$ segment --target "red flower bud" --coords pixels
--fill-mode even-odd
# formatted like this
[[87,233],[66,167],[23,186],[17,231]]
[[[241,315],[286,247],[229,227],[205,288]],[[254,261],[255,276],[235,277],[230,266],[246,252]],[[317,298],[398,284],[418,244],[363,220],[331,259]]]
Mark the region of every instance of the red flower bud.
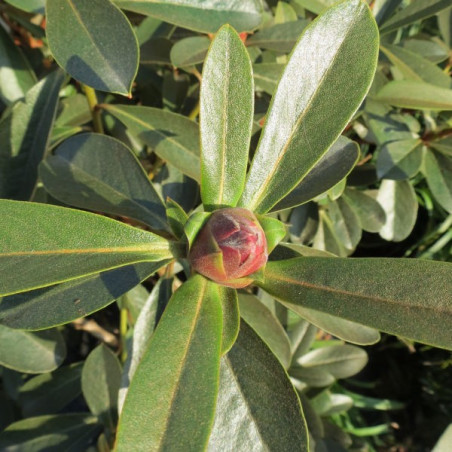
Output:
[[220,284],[235,288],[241,288],[250,284],[253,278],[245,278],[260,269],[266,263],[268,258],[266,237],[263,230],[254,214],[246,209],[240,208],[225,208],[214,212],[200,231],[190,251],[189,260],[195,271]]

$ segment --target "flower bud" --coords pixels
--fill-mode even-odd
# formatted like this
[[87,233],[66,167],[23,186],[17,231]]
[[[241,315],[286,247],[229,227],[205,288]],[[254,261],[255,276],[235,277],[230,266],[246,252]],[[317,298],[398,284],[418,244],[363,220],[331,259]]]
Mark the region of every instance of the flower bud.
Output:
[[235,288],[241,288],[250,284],[253,280],[247,276],[257,271],[266,263],[268,258],[266,237],[263,230],[254,214],[249,210],[241,208],[225,208],[214,212],[209,218],[197,236],[190,251],[189,260],[195,271],[220,284]]

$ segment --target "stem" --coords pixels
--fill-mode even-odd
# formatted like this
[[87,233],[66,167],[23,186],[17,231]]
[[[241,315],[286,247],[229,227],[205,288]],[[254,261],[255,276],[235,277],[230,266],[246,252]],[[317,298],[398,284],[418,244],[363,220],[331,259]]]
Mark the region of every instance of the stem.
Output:
[[92,116],[93,122],[93,128],[95,132],[103,134],[104,132],[101,115],[101,113],[98,107],[98,102],[95,90],[87,85],[82,85]]
[[198,115],[200,111],[200,105],[199,100],[193,109],[190,113],[188,117],[192,120],[195,120]]
[[121,351],[120,358],[122,363],[124,363],[127,357],[126,341],[126,337],[128,329],[128,310],[125,308],[121,308],[120,311],[120,335]]

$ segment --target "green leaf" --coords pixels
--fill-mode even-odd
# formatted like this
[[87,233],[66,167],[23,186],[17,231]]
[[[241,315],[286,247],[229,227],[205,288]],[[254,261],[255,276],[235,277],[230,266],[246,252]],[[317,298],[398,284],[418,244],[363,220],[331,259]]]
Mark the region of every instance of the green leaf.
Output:
[[55,127],[70,126],[79,126],[87,123],[92,120],[92,115],[90,111],[86,96],[82,94],[78,93],[61,100],[60,110],[55,121]]
[[329,149],[336,140],[361,103],[369,88],[375,71],[378,48],[378,35],[375,22],[366,4],[359,0],[350,0],[333,7],[307,27],[292,53],[272,101],[262,134],[247,179],[244,192],[238,205],[264,214],[295,188]]
[[[427,39],[417,39],[414,38],[410,39],[406,39],[399,44],[404,48],[414,53],[419,55],[435,64],[442,62],[447,59],[448,55],[448,50],[447,46],[443,42],[439,40]],[[440,24],[440,16],[438,16],[438,24]],[[447,10],[442,12],[447,14]]]
[[44,155],[48,145],[57,107],[59,91],[65,75],[59,70],[52,73],[29,90],[24,99],[17,102],[12,109],[11,113],[0,122],[0,140],[3,144],[0,150],[0,197],[9,198],[23,200],[29,200],[35,189],[37,177],[37,168]]
[[305,319],[319,328],[343,340],[359,345],[369,345],[377,343],[380,339],[380,335],[378,331],[374,329],[358,323],[353,322],[319,311],[302,306],[298,306],[296,312]]
[[296,0],[297,3],[310,11],[316,14],[320,14],[326,10],[329,7],[336,3],[334,0]]
[[51,373],[46,373],[32,378],[25,383],[19,390],[19,401],[23,416],[26,417],[57,413],[75,399],[81,394],[81,385],[80,381],[81,377],[82,367],[82,363],[75,363],[58,369]]
[[449,9],[443,10],[438,16],[438,23],[439,29],[443,38],[445,42],[450,49],[452,46],[452,8]]
[[225,450],[226,444],[228,450],[271,450],[308,451],[309,447],[307,429],[298,397],[285,371],[277,359],[253,330],[246,323],[242,322],[239,336],[233,348],[221,361],[220,386],[214,425],[207,450],[216,451]]
[[209,210],[219,207],[235,206],[243,190],[248,162],[248,152],[253,121],[254,94],[251,63],[247,52],[237,33],[228,24],[220,29],[213,41],[206,58],[203,69],[203,79],[201,87],[200,100],[201,169],[201,195],[204,205]]
[[452,160],[451,158],[428,149],[424,157],[424,171],[428,185],[434,197],[443,208],[450,213],[452,213]]
[[420,168],[422,161],[422,143],[420,139],[410,139],[390,142],[383,146],[377,158],[377,174],[379,178],[383,178],[397,180],[401,180],[410,178],[416,175]]
[[183,237],[184,233],[184,226],[188,219],[188,215],[179,204],[172,199],[168,198],[166,211],[167,219],[172,231],[175,235],[179,239]]
[[204,212],[194,212],[189,218],[184,227],[184,231],[190,248],[202,227],[212,213]]
[[44,14],[45,6],[45,0],[4,0],[8,3],[21,10],[38,14]]
[[315,257],[317,258],[298,258],[276,262],[269,262],[265,269],[265,281],[256,283],[296,313],[299,305],[331,314],[392,334],[400,335],[414,340],[445,348],[452,348],[452,331],[448,326],[452,319],[452,268],[449,263],[412,259],[348,259]]
[[114,431],[117,419],[117,404],[118,394],[120,387],[122,370],[118,359],[114,353],[105,345],[101,344],[90,353],[84,363],[81,380],[83,395],[88,406],[92,414],[98,416],[106,427],[112,432]]
[[380,186],[378,193],[377,200],[384,209],[386,216],[386,222],[379,232],[382,237],[386,240],[398,242],[407,238],[413,229],[417,218],[418,204],[414,189],[410,182],[406,180],[399,181],[383,180]]
[[353,400],[349,396],[341,394],[332,394],[329,390],[325,390],[311,399],[310,400],[313,407],[319,416],[330,416],[337,413],[345,412],[353,406]]
[[60,414],[34,417],[21,420],[10,425],[0,434],[0,449],[5,452],[40,452],[44,450],[51,452],[75,450],[87,450],[101,431],[102,427],[98,422],[96,417],[82,413],[76,413],[72,414]]
[[48,330],[34,333],[16,330],[0,325],[0,364],[6,367],[20,372],[31,373],[45,373],[53,370],[60,366],[66,355],[66,348],[62,335],[56,330]]
[[269,27],[264,28],[251,36],[246,42],[247,46],[252,46],[284,53],[289,53],[293,48],[303,30],[305,29],[309,22],[306,20],[298,20],[289,22],[276,24]]
[[195,275],[178,289],[171,299],[136,371],[128,392],[120,418],[116,447],[117,451],[182,450],[202,450],[207,442],[213,420],[218,387],[219,363],[222,337],[222,310],[216,286],[199,275]]
[[271,95],[272,95],[276,88],[278,82],[280,78],[282,72],[284,68],[284,65],[277,63],[259,63],[253,65],[253,74],[255,85],[255,89],[259,91],[264,91]]
[[381,102],[389,104],[397,107],[415,109],[425,110],[452,111],[452,89],[447,89],[426,83],[422,82],[407,80],[402,81],[392,81],[385,85],[378,93],[375,99]]
[[114,5],[108,0],[79,0],[75,3],[71,0],[48,0],[46,4],[46,11],[47,23],[46,30],[49,47],[57,63],[74,78],[81,82],[98,90],[128,95],[131,91],[131,87],[138,68],[138,44],[130,24],[125,15]]
[[19,47],[14,42],[4,28],[0,26],[0,99],[7,104],[12,103],[19,99],[24,97],[28,90],[30,90],[37,81],[36,77],[29,63]]
[[160,278],[155,285],[141,310],[133,329],[133,336],[131,345],[127,355],[121,379],[121,385],[118,396],[118,401],[119,413],[121,412],[128,389],[140,361],[147,348],[148,343],[172,294],[172,287],[174,280],[173,278]]
[[[316,388],[321,388],[329,386],[335,382],[334,376],[327,372],[321,369],[313,368],[307,368],[295,366],[290,369],[290,374],[292,378],[296,378],[297,380],[301,380],[304,384],[299,390],[307,387]],[[295,387],[299,388],[298,383]]]
[[55,198],[67,204],[82,208],[133,218],[142,222],[157,230],[170,231],[169,227],[166,221],[166,211],[163,203],[140,163],[131,150],[119,141],[113,138],[101,134],[88,133],[77,135],[67,140],[55,150],[54,154],[50,156],[42,162],[39,173],[46,190]]
[[446,89],[451,87],[451,81],[450,76],[441,70],[438,66],[423,58],[417,54],[398,46],[388,44],[380,48],[383,52],[403,75],[403,78],[408,80],[423,81]]
[[172,48],[170,55],[171,63],[176,67],[184,67],[202,63],[204,60],[211,42],[209,38],[204,36],[195,36],[182,39],[176,42]]
[[148,40],[140,46],[140,64],[144,65],[163,64],[170,64],[170,54],[173,44],[169,39],[162,37],[159,37]]
[[[134,263],[160,261],[172,257],[171,244],[163,238],[149,232],[138,229],[104,217],[80,211],[42,204],[0,200],[0,209],[2,213],[0,220],[0,262],[2,269],[2,278],[0,282],[0,296],[3,296],[43,287]],[[16,274],[20,267],[20,277]]]
[[336,141],[298,185],[298,186],[272,208],[272,211],[278,211],[297,206],[305,203],[328,190],[348,175],[355,165],[359,157],[360,152],[358,144],[341,135]]
[[354,211],[344,199],[340,198],[335,201],[329,203],[327,207],[328,215],[331,220],[335,233],[343,246],[348,250],[353,250],[358,244],[361,239],[362,233],[360,222],[358,217]]
[[337,233],[337,229],[332,220],[326,211],[319,211],[319,225],[313,241],[313,247],[317,249],[331,253],[337,256],[345,257],[351,253],[351,250],[346,249]]
[[142,14],[152,16],[187,29],[207,33],[214,33],[224,24],[228,23],[238,31],[240,32],[253,30],[259,26],[262,20],[262,3],[258,0],[251,0],[244,2],[240,0],[229,0],[227,3],[222,0],[197,0],[188,2],[184,0],[115,0],[115,3],[121,8]]
[[283,327],[275,316],[256,296],[242,293],[239,296],[240,315],[247,323],[260,337],[278,359],[285,369],[289,368],[291,360],[291,349],[289,339]]
[[362,370],[367,363],[368,359],[367,354],[363,349],[356,346],[345,344],[339,345],[327,346],[309,352],[297,360],[297,364],[306,368],[314,368],[322,370],[331,374],[337,379],[347,378],[356,374]]
[[417,21],[425,19],[450,6],[450,0],[416,0],[406,7],[394,15],[382,25],[380,30],[382,34],[389,33],[396,30],[401,27],[405,26]]
[[297,19],[297,14],[293,7],[287,3],[281,2],[283,1],[278,1],[278,2],[275,9],[275,23],[285,23],[298,20]]
[[57,285],[5,297],[0,301],[0,324],[15,328],[36,330],[48,328],[66,323],[93,313],[105,307],[121,296],[169,262],[169,260],[152,263],[141,263],[127,266],[62,283]]
[[264,231],[266,237],[267,243],[267,251],[269,255],[282,239],[283,240],[287,233],[287,226],[276,218],[266,216],[258,215],[257,217],[261,226]]
[[435,149],[448,156],[452,156],[452,135],[451,135],[432,141],[429,142],[429,145]]
[[225,286],[217,285],[218,296],[222,306],[223,318],[222,347],[221,351],[222,355],[228,352],[234,344],[239,333],[240,323],[240,315],[238,301],[237,290],[229,288]]
[[371,232],[379,232],[386,221],[386,216],[385,212],[379,203],[374,198],[362,191],[351,188],[346,188],[344,194],[344,198],[350,206],[355,212],[359,219],[361,227],[366,231]]
[[200,181],[199,136],[197,123],[181,115],[151,107],[116,105],[103,104],[102,108],[122,122],[132,134],[149,146],[161,158],[177,168],[182,172],[195,180]]

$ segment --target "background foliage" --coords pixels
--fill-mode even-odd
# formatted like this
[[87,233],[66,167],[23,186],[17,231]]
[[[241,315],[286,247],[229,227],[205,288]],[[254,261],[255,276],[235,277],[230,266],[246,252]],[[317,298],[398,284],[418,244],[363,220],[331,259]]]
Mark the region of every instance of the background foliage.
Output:
[[[423,305],[412,324],[399,327],[406,305],[396,314],[382,306],[371,326],[402,335],[403,339],[386,336],[377,344],[379,332],[362,324],[370,310],[359,301],[345,320],[332,316],[331,305],[317,311],[325,297],[312,297],[302,306],[276,303],[277,285],[269,286],[267,280],[302,269],[307,280],[320,285],[369,291],[366,280],[386,281],[375,288],[377,298],[399,282],[398,260],[389,260],[379,271],[350,259],[338,261],[348,273],[331,273],[331,277],[314,281],[310,267],[284,268],[278,260],[290,257],[412,257],[412,279],[437,281],[436,295],[450,304],[450,270],[424,260],[452,261],[452,92],[451,79],[452,11],[449,0],[377,0],[368,2],[381,34],[377,73],[363,105],[353,105],[362,71],[370,71],[370,57],[358,23],[336,65],[321,91],[311,72],[304,78],[296,72],[296,52],[291,60],[293,75],[280,84],[279,96],[285,99],[310,87],[317,95],[305,121],[306,126],[285,148],[290,158],[273,169],[274,135],[298,121],[296,104],[267,110],[294,45],[305,28],[334,1],[320,0],[206,2],[172,0],[146,2],[98,0],[9,0],[0,4],[0,190],[1,206],[2,242],[7,251],[19,234],[22,242],[10,252],[20,253],[28,243],[38,253],[33,257],[18,255],[13,265],[2,267],[0,312],[1,450],[111,450],[119,416],[132,375],[138,374],[130,403],[139,406],[141,387],[153,369],[137,365],[173,291],[187,279],[186,261],[168,262],[183,252],[166,238],[184,236],[182,225],[202,200],[206,208],[237,202],[281,220],[289,226],[284,246],[277,247],[260,288],[238,294],[242,327],[235,346],[220,362],[218,407],[207,449],[220,450],[227,441],[232,450],[242,450],[252,432],[265,431],[271,419],[271,433],[254,443],[257,449],[297,450],[306,433],[295,396],[286,381],[286,370],[301,399],[313,450],[386,450],[399,446],[414,450],[431,449],[444,431],[435,451],[450,450],[451,436],[450,352],[410,342],[414,339],[451,349],[450,312],[439,307],[427,292],[398,294],[403,302]],[[219,379],[209,355],[218,357],[220,344],[213,342],[222,314],[203,299],[199,305],[207,321],[199,326],[201,340],[190,351],[199,358],[196,366],[187,366],[186,380],[196,390],[199,379]],[[343,135],[327,113],[334,105],[340,68],[356,68],[344,91],[351,101],[343,101]],[[219,131],[226,133],[225,154],[235,163],[232,175],[206,174],[207,157],[220,148]],[[54,247],[70,249],[77,237],[77,252],[68,253],[65,267],[39,252]],[[147,361],[171,372],[183,356],[154,353]],[[264,124],[270,123],[259,144],[260,152],[245,181],[248,154],[239,146],[251,138],[251,156],[256,151]],[[322,159],[289,151],[314,144],[326,147]],[[223,87],[232,87],[233,96],[206,81],[200,93],[200,79],[212,80],[216,73],[224,74]],[[245,419],[243,432],[230,432],[227,413]],[[178,310],[165,314],[172,317],[186,311],[187,328],[192,311],[181,295]],[[214,186],[220,178],[233,181],[219,200]],[[311,170],[303,180],[290,180],[293,166]],[[249,375],[251,367],[260,371],[234,387],[230,375]],[[232,48],[234,57],[219,59],[215,45]],[[275,386],[285,398],[281,406],[263,401],[272,399]],[[50,241],[39,238],[54,226],[53,217],[60,231]],[[214,33],[227,22],[239,33],[240,39],[227,26],[211,46]],[[195,278],[186,289],[196,295],[203,283]],[[94,218],[86,212],[62,210],[66,205],[103,214]],[[139,421],[131,415],[121,425],[122,432]],[[165,335],[177,336],[180,328],[153,337],[164,344]],[[53,279],[43,280],[43,273],[22,268],[44,268]],[[235,135],[221,129],[227,122],[236,124]],[[262,184],[261,166],[274,176]],[[216,121],[215,110],[226,112],[227,121]],[[228,298],[206,286],[207,296]],[[213,412],[208,396],[198,404]],[[171,437],[181,439],[194,429],[175,433]],[[34,201],[16,210],[14,201]],[[123,448],[132,447],[133,438],[125,436]],[[151,405],[143,405],[138,419]]]

